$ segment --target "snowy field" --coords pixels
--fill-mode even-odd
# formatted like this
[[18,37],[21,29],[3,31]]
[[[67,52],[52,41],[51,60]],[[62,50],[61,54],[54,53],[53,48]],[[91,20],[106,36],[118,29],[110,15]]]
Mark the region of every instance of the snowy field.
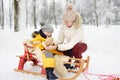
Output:
[[[89,67],[88,72],[94,74],[108,74],[106,75],[116,74],[120,75],[120,26],[111,26],[107,28],[104,27],[106,26],[101,26],[97,28],[98,27],[92,26],[88,26],[84,25],[85,42],[88,44],[88,48],[86,52],[83,54],[83,58],[85,58],[88,56],[90,56],[90,63]],[[27,30],[22,30],[19,32],[14,32],[11,30],[0,30],[0,57],[1,55],[0,62],[0,80],[46,80],[46,78],[40,76],[36,76],[29,74],[19,73],[14,71],[13,68],[17,68],[19,60],[20,59],[15,56],[18,55],[22,55],[24,51],[23,44],[23,40],[31,38],[31,33],[35,30],[33,29],[29,29]],[[87,77],[91,80],[99,80],[97,76],[91,75],[87,75]],[[83,74],[82,74],[75,80],[87,80]],[[58,32],[59,29],[55,29],[55,31],[53,34],[53,35],[56,39]],[[25,68],[30,68],[30,66],[26,66],[28,63],[25,64]]]

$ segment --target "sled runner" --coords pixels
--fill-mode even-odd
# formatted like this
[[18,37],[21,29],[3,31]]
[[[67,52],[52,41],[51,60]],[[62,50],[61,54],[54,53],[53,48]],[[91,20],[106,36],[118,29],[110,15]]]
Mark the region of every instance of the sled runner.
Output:
[[[44,76],[46,76],[46,72],[42,65],[38,65],[38,63],[41,63],[33,56],[36,54],[34,54],[30,52],[29,51],[29,47],[31,49],[34,47],[29,46],[26,44],[24,44],[24,55],[20,56],[16,56],[20,58],[19,64],[17,69],[14,69],[14,71],[19,72],[30,74]],[[71,62],[66,62],[63,64],[70,64],[76,66],[77,66],[77,70],[73,69],[68,69],[69,74],[70,73],[71,73],[75,74],[73,76],[68,78],[69,77],[65,78],[62,77],[62,79],[60,76],[59,80],[75,80],[80,74],[86,70],[87,67],[88,69],[89,61],[90,57],[88,55],[87,59],[81,59],[73,58],[69,58],[69,59]],[[39,66],[41,68],[40,72],[36,72],[25,70],[24,69],[24,65],[27,61],[31,61],[34,63],[32,64],[34,68],[34,66]],[[73,62],[71,61],[75,61]],[[77,61],[79,62],[76,62]]]
[[37,72],[35,72],[24,70],[13,69],[15,70],[13,71],[20,72],[28,74],[32,74],[37,76],[37,75],[45,77],[43,76],[47,76]]

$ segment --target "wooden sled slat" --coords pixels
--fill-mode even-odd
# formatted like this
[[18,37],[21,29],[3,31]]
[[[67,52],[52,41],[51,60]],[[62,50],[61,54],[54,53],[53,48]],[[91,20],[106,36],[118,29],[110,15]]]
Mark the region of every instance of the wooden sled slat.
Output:
[[77,60],[82,61],[80,60],[84,61],[87,59],[83,59],[73,58],[68,58],[72,60]]
[[[80,66],[79,70],[77,71],[69,71],[74,73],[76,74],[72,77],[68,78],[59,78],[59,80],[74,80],[83,72],[88,68],[89,62],[90,57],[88,56],[86,60],[85,59],[81,59]],[[78,59],[77,58],[77,60],[78,60]]]
[[69,64],[80,65],[80,63],[75,63],[69,62],[65,62],[65,64]]
[[14,69],[14,71],[19,72],[30,74],[34,75],[38,76],[37,75],[45,77],[46,75],[41,74],[41,73],[29,71],[25,70],[22,70]]
[[72,70],[68,70],[68,72],[77,73],[77,71]]

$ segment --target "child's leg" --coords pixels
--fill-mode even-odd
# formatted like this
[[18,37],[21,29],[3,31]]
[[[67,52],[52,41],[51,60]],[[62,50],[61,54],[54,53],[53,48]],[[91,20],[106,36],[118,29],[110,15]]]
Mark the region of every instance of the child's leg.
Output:
[[58,78],[58,76],[57,78],[53,72],[55,67],[55,61],[54,57],[52,53],[47,51],[44,51],[42,55],[43,63],[44,68],[46,69],[47,79],[49,80],[53,80]]

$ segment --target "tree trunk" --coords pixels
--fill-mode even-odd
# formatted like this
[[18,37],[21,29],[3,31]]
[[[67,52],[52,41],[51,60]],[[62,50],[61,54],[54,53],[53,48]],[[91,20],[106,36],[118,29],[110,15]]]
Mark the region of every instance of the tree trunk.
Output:
[[55,23],[56,28],[57,28],[57,24],[55,12],[55,1],[53,0],[53,15]]
[[0,10],[0,27],[1,25],[1,20],[2,22],[1,15],[1,7]]
[[96,4],[96,0],[94,0],[94,12],[96,20],[95,21],[98,28],[99,26],[98,19],[97,8]]
[[18,22],[19,16],[19,4],[18,0],[14,0],[14,31],[17,32],[19,31],[19,26]]
[[2,16],[1,20],[2,18],[1,26],[2,24],[2,29],[4,29],[4,4],[3,0],[1,0],[2,5],[1,3],[2,7],[2,15],[1,18]]
[[27,4],[27,0],[26,1],[26,27],[27,29],[28,19],[28,15]]
[[9,0],[9,21],[10,29],[12,29],[12,4],[11,0]]
[[36,22],[36,0],[33,0],[33,11],[34,21],[34,25],[35,29],[37,29]]
[[50,9],[51,5],[50,7],[50,1],[47,3],[49,3],[48,10],[48,18],[47,22],[51,21],[50,20],[50,15],[51,17],[50,13]]
[[1,19],[2,15],[1,4],[1,0],[0,1],[0,25],[1,27],[2,17]]
[[[106,26],[110,25],[111,23],[111,18],[109,17],[107,17],[106,22]],[[109,4],[108,8],[111,13],[111,0],[109,0],[108,3]]]

